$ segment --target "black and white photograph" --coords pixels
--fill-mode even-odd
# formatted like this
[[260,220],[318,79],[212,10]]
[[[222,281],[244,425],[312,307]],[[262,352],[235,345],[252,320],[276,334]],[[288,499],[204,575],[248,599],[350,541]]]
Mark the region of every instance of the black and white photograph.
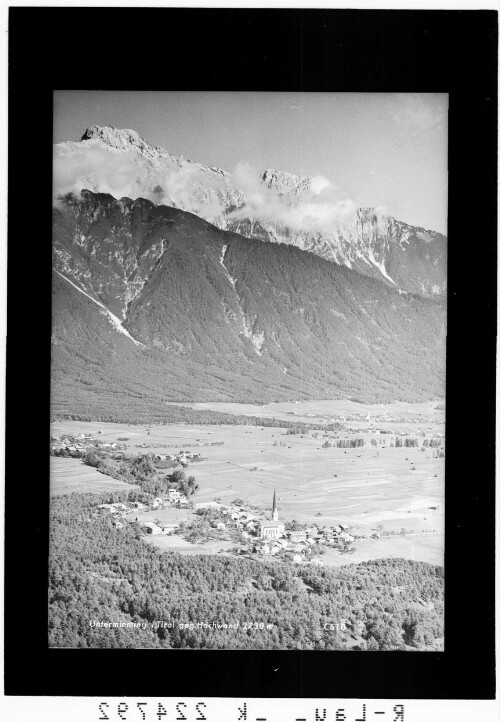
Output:
[[49,644],[53,648],[123,648],[221,650],[314,650],[435,652],[444,650],[444,535],[447,296],[448,93],[143,91],[55,90],[54,95],[50,477]]
[[390,719],[463,719],[495,696],[495,382],[497,299],[497,96],[498,12],[489,10],[121,7],[11,7],[8,20],[8,122],[5,500],[4,688],[12,719],[21,719],[23,697],[37,717],[87,719],[192,719],[277,722]]

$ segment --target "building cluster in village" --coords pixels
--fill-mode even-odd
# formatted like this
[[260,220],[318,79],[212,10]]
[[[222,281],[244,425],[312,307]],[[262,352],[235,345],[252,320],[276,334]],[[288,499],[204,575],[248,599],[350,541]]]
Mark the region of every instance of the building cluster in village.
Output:
[[322,526],[312,525],[304,529],[286,529],[285,523],[280,520],[274,492],[271,520],[265,519],[257,512],[235,504],[225,505],[217,501],[207,501],[194,504],[178,491],[171,489],[162,497],[152,498],[149,503],[136,502],[105,504],[100,505],[101,512],[109,514],[116,528],[121,528],[127,523],[137,523],[146,535],[167,535],[179,532],[180,521],[145,520],[133,515],[143,512],[171,507],[182,508],[192,508],[196,511],[217,511],[220,515],[212,520],[213,529],[221,532],[237,531],[240,539],[237,550],[241,554],[264,557],[268,556],[296,563],[307,563],[322,566],[323,562],[318,555],[323,547],[332,547],[342,551],[348,548],[355,539],[345,525]]
[[257,533],[258,539],[252,544],[252,553],[276,556],[284,556],[296,563],[309,562],[320,566],[324,563],[313,553],[324,545],[343,549],[356,539],[348,533],[348,528],[342,525],[334,525],[330,527],[319,527],[315,525],[310,526],[303,530],[286,530],[285,524],[280,521],[276,501],[276,495],[274,491],[271,521],[259,521]]
[[82,458],[89,452],[101,451],[106,452],[118,458],[123,456],[125,451],[128,447],[126,443],[109,442],[105,442],[95,438],[92,434],[83,434],[75,435],[51,436],[50,450],[51,455],[57,455],[68,456],[74,458]]
[[383,423],[390,422],[410,424],[418,424],[426,421],[425,415],[419,416],[412,414],[407,415],[403,414],[390,414],[386,412],[375,413],[370,410],[367,415],[363,412],[337,415],[334,414],[313,412],[305,413],[298,411],[288,411],[285,415],[310,419],[320,423],[341,423],[363,421],[367,421],[371,423]]
[[[89,452],[104,452],[112,458],[119,460],[124,458],[128,448],[128,444],[121,442],[106,442],[96,439],[92,434],[81,434],[76,436],[71,435],[57,436],[51,436],[50,451],[51,455],[62,456],[67,456],[73,458],[84,458]],[[182,466],[187,466],[188,463],[202,460],[202,455],[199,453],[193,453],[188,450],[182,450],[174,454],[153,452],[151,455],[156,461],[167,461],[174,462]],[[137,445],[136,448],[149,448],[149,446],[145,445]]]
[[[186,496],[177,490],[173,489],[169,489],[162,497],[150,497],[147,503],[138,501],[118,502],[102,504],[98,507],[101,513],[109,515],[115,527],[122,528],[125,523],[137,522],[143,528],[146,533],[155,534],[169,534],[174,532],[179,526],[179,522],[160,522],[139,520],[137,514],[154,510],[170,508],[191,508],[192,504],[188,500]],[[143,497],[148,495],[143,493]]]
[[[264,513],[253,507],[235,504],[223,504],[215,500],[195,503],[175,488],[171,488],[158,497],[142,493],[142,501],[132,501],[103,504],[99,505],[99,512],[108,516],[115,527],[119,529],[130,523],[136,523],[146,535],[166,535],[179,533],[180,522],[175,520],[145,519],[143,513],[169,508],[192,509],[196,512],[211,511],[218,512],[210,522],[214,532],[221,532],[221,539],[228,537],[235,539],[233,532],[237,532],[238,545],[237,550],[240,554],[249,554],[264,557],[268,556],[299,563],[323,564],[319,556],[322,547],[332,547],[342,550],[347,550],[355,539],[344,525],[320,526],[315,524],[302,529],[287,529],[285,523],[280,520],[274,491],[271,519],[266,518]],[[103,442],[90,433],[77,435],[52,436],[50,450],[52,455],[60,455],[83,459],[86,454],[98,451],[117,459],[124,458],[128,439],[118,439],[118,443]],[[200,454],[182,450],[175,454],[152,454],[159,461],[170,461],[185,467],[189,462],[202,460]]]

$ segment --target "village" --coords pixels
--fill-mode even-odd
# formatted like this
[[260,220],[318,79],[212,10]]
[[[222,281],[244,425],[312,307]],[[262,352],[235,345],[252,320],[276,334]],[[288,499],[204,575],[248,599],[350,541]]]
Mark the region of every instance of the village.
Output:
[[[121,502],[102,504],[98,507],[101,513],[107,515],[118,530],[126,524],[133,524],[144,536],[176,535],[188,541],[198,542],[231,541],[235,546],[228,551],[241,556],[272,557],[286,562],[324,566],[320,556],[326,547],[331,547],[345,553],[351,551],[356,537],[349,533],[349,529],[342,524],[327,526],[312,525],[308,526],[292,522],[289,526],[280,520],[274,493],[271,520],[267,519],[261,510],[244,503],[226,505],[216,501],[194,503],[176,490],[171,489],[163,496],[152,499],[148,502]],[[186,509],[194,512],[192,523],[152,518],[150,512],[167,509]]]
[[[100,500],[109,504],[99,511],[119,529],[131,526],[139,537],[162,551],[175,551],[183,555],[208,554],[244,556],[265,561],[334,566],[390,556],[439,561],[442,555],[442,476],[444,468],[444,441],[439,424],[433,421],[406,429],[394,423],[390,432],[370,426],[374,413],[362,434],[340,429],[309,430],[303,422],[287,427],[243,425],[135,425],[82,422],[54,423],[50,439],[51,467],[51,493],[58,495],[75,491],[108,494]],[[280,518],[271,518],[274,489]]]
[[[264,558],[269,557],[299,564],[311,564],[323,567],[323,561],[319,558],[325,547],[331,547],[345,553],[352,551],[355,538],[343,524],[324,526],[299,524],[295,521],[288,525],[279,519],[275,492],[273,498],[271,519],[266,518],[262,510],[239,499],[237,503],[223,504],[216,500],[195,503],[170,483],[170,489],[156,497],[141,491],[141,501],[121,501],[101,504],[98,508],[101,514],[108,516],[115,528],[120,529],[127,524],[133,524],[143,536],[158,536],[175,535],[187,541],[202,542],[234,542],[233,554]],[[129,438],[123,437],[115,442],[102,442],[89,432],[76,435],[51,436],[50,453],[55,456],[85,459],[88,454],[99,452],[105,457],[117,460],[125,458],[129,446],[126,442]],[[172,454],[151,454],[156,461],[171,462],[171,467],[180,466],[186,468],[188,463],[202,460],[201,454],[185,450]],[[163,512],[170,509],[193,511],[193,522],[188,524],[184,521],[161,518],[164,514],[159,513],[151,519],[151,512]],[[139,449],[160,447],[160,445],[143,443],[135,446]]]
[[[51,436],[50,454],[54,456],[61,456],[84,459],[91,452],[100,452],[113,459],[118,460],[125,458],[130,445],[123,443],[130,440],[125,437],[117,442],[107,442],[96,439],[94,435],[82,433],[78,435]],[[182,450],[175,454],[165,454],[154,453],[154,458],[159,461],[170,461],[185,467],[190,462],[201,461],[202,454]],[[149,444],[144,443],[135,445],[135,449],[147,449],[164,448],[165,444]],[[193,447],[200,446],[194,443]],[[211,445],[219,445],[215,442]],[[98,430],[97,434],[102,433]]]

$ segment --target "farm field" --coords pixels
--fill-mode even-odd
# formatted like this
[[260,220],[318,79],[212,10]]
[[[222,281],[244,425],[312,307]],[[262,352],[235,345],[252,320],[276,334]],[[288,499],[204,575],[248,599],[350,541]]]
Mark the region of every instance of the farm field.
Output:
[[179,536],[173,534],[168,536],[155,535],[143,537],[146,542],[164,551],[172,551],[186,555],[214,554],[234,547],[234,543],[227,541],[214,542],[202,544],[191,544]]
[[179,523],[193,521],[195,518],[195,512],[189,509],[173,507],[167,507],[169,508],[144,511],[133,511],[124,518],[128,521],[144,521],[175,522]]
[[[205,460],[188,465],[188,473],[194,475],[201,488],[193,501],[207,501],[216,498],[225,503],[241,498],[264,510],[270,510],[273,490],[276,489],[280,518],[286,522],[296,518],[299,522],[324,524],[345,523],[356,534],[369,534],[374,530],[399,532],[403,527],[411,536],[395,536],[357,542],[358,552],[344,556],[332,551],[332,563],[350,563],[380,556],[399,556],[443,563],[444,548],[444,458],[433,458],[432,449],[408,448],[391,448],[390,443],[402,425],[392,421],[392,433],[375,436],[366,432],[328,432],[328,439],[363,437],[366,446],[352,449],[322,448],[325,432],[319,432],[318,437],[287,435],[285,429],[250,426],[184,425],[140,426],[70,421],[52,424],[52,434],[100,433],[99,440],[112,442],[126,437],[129,453],[146,453],[139,445],[145,444],[158,453],[174,453],[182,449],[200,453]],[[444,433],[444,412],[435,408],[438,402],[426,404],[396,404],[385,407],[364,406],[350,402],[327,401],[269,405],[265,407],[244,407],[251,413],[263,414],[263,409],[273,407],[270,415],[276,415],[274,407],[281,407],[282,414],[298,406],[303,413],[314,413],[325,405],[349,413],[354,409],[373,414],[390,407],[393,415],[415,416],[410,430],[418,434],[432,426],[432,433]],[[241,405],[218,404],[227,411],[231,408],[237,413],[241,413]],[[387,446],[371,446],[372,437]],[[417,535],[423,530],[437,534]]]
[[[190,467],[200,485],[196,500],[203,501],[218,497],[224,503],[238,497],[247,499],[256,506],[268,508],[275,488],[281,517],[287,522],[294,518],[302,522],[342,523],[368,528],[381,523],[386,528],[441,529],[444,495],[444,459],[433,459],[431,451],[422,452],[417,449],[395,448],[376,449],[370,446],[355,449],[321,448],[322,439],[303,438],[287,435],[275,429],[243,429],[238,427],[225,429],[225,446],[209,448],[202,453],[209,458]],[[286,447],[272,446],[275,440],[286,441]],[[438,510],[430,511],[429,506],[438,506]]]
[[61,457],[50,457],[50,494],[54,496],[75,492],[80,493],[97,493],[119,491],[125,489],[129,490],[140,488],[111,478],[98,472],[93,468],[85,465],[81,460]]
[[[385,415],[392,418],[404,417],[409,423],[400,422],[398,426],[402,430],[414,430],[414,424],[419,424],[430,430],[443,431],[444,419],[444,402],[440,400],[413,404],[405,402],[397,402],[389,404],[363,404],[347,400],[327,400],[325,401],[304,401],[273,403],[262,405],[216,402],[196,403],[181,403],[175,404],[198,410],[209,410],[235,414],[313,423],[328,423],[332,421],[330,417],[352,419],[359,417],[356,421],[357,426],[368,428],[370,424],[365,420],[369,413],[373,417],[380,417]],[[381,429],[391,427],[391,421],[377,421],[376,426]]]
[[414,560],[422,561],[437,565],[443,565],[444,547],[444,537],[442,533],[436,534],[412,534],[404,536],[383,537],[379,539],[367,539],[355,541],[355,549],[352,553],[344,554],[331,548],[327,548],[324,555],[320,557],[325,566],[342,566],[348,564],[363,562],[371,560],[395,557]]

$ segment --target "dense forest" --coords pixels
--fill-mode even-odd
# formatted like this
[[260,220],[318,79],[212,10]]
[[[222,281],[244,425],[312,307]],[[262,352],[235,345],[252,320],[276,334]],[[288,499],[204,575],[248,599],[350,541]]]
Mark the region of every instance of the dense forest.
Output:
[[[54,254],[53,305],[52,407],[55,417],[139,422],[194,421],[193,411],[170,406],[166,402],[221,401],[264,403],[275,401],[347,398],[363,402],[419,401],[444,395],[446,312],[443,300],[429,300],[401,292],[315,255],[287,245],[266,243],[225,232],[190,214],[172,208],[85,192],[80,200],[63,203],[54,212]],[[103,306],[119,313],[126,306],[124,327],[143,347],[116,331]],[[134,288],[140,289],[130,302],[124,303]],[[86,289],[84,295],[71,282]]]
[[[329,649],[408,650],[431,649],[443,644],[443,569],[429,564],[398,559],[385,559],[332,569],[223,556],[182,556],[176,553],[160,551],[142,541],[132,524],[118,529],[96,508],[106,497],[74,494],[53,499],[51,504],[49,591],[49,645],[55,647],[238,649]],[[218,628],[218,624],[237,624],[237,628]],[[115,623],[105,627],[93,626],[96,622]],[[326,624],[339,625],[332,630],[324,628]]]
[[[310,422],[303,423],[298,428],[295,422],[273,417],[266,417],[217,411],[209,409],[194,409],[190,407],[170,403],[159,405],[157,412],[147,404],[143,412],[137,407],[137,412],[133,414],[134,421],[131,420],[130,410],[124,409],[112,408],[97,410],[94,415],[88,412],[70,411],[68,406],[67,411],[51,412],[51,422],[57,422],[67,420],[98,422],[132,423],[145,425],[183,423],[194,425],[244,425],[275,428],[295,429],[299,428],[304,429],[301,433],[306,433],[310,430],[317,431],[338,431],[345,428],[344,424],[337,422],[327,424]],[[57,392],[54,388],[53,395],[59,397]],[[290,433],[299,433],[298,429]]]

